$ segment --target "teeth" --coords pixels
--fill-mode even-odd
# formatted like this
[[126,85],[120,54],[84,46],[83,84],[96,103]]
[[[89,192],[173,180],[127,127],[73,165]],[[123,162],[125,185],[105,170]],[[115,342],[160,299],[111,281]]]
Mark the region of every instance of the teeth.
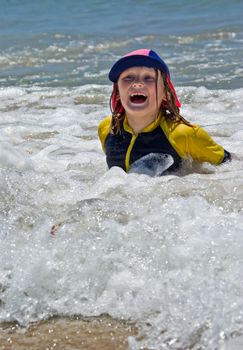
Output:
[[131,97],[138,96],[142,96],[146,97],[146,95],[142,93],[135,93],[131,94]]

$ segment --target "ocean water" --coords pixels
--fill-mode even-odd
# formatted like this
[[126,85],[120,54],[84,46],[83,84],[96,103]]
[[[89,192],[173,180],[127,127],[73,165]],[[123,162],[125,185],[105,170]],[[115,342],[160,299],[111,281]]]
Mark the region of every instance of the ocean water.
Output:
[[[0,316],[0,322],[16,321],[23,325],[56,315],[71,315],[96,316],[106,313],[115,318],[136,321],[142,339],[129,338],[129,349],[219,349],[236,350],[242,348],[243,326],[243,114],[242,60],[243,32],[241,16],[243,8],[242,1],[138,1],[126,0],[120,3],[113,1],[32,1],[2,0],[0,15]],[[206,163],[199,165],[186,161],[179,173],[160,177],[125,173],[117,167],[107,171],[105,158],[97,137],[97,126],[100,120],[109,113],[109,99],[111,88],[107,74],[112,63],[121,55],[131,50],[144,47],[153,48],[163,57],[170,67],[172,78],[182,105],[181,114],[193,122],[201,125],[226,149],[237,155],[238,159],[217,167]]]

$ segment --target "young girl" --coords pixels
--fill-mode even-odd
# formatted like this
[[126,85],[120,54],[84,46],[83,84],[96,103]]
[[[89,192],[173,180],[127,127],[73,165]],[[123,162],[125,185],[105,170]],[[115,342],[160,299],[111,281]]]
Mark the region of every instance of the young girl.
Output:
[[153,168],[155,164],[158,170],[155,175],[160,175],[166,170],[174,170],[178,168],[182,159],[190,157],[200,162],[208,162],[214,164],[220,164],[231,159],[231,154],[219,145],[201,128],[190,123],[181,116],[179,110],[181,106],[170,78],[170,73],[167,65],[153,50],[144,49],[131,52],[119,59],[112,67],[109,73],[109,78],[113,83],[113,89],[110,101],[112,115],[102,120],[99,125],[98,132],[102,147],[106,155],[106,160],[109,168],[117,166],[128,172],[137,165],[142,164],[142,171],[146,168]]

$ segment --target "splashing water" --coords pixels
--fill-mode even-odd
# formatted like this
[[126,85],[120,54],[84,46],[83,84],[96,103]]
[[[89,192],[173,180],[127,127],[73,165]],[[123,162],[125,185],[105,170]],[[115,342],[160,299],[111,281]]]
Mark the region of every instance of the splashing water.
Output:
[[[108,112],[99,101],[107,99],[108,86],[90,86],[74,89],[34,89],[12,88],[1,90],[1,108],[0,205],[0,322],[16,320],[23,325],[55,315],[80,315],[89,316],[107,313],[118,319],[129,319],[137,323],[143,340],[129,339],[129,347],[133,350],[145,347],[152,349],[175,349],[224,348],[228,343],[228,349],[236,349],[237,335],[242,334],[243,301],[242,266],[243,237],[242,222],[243,195],[242,160],[234,160],[219,167],[204,163],[200,166],[189,161],[185,163],[179,173],[158,177],[152,177],[133,173],[127,174],[117,167],[107,171],[104,157],[97,139],[97,125],[102,115]],[[210,91],[204,88],[191,88],[179,88],[179,92],[187,101],[182,114],[189,116],[193,122],[194,109],[201,110],[194,119],[204,122],[204,126],[225,148],[242,157],[242,89],[231,91]],[[84,99],[89,101],[95,89],[98,97],[91,103],[83,104]],[[223,111],[219,114],[216,110],[220,105]],[[82,95],[82,105],[77,103]],[[205,114],[209,120],[205,123]]]

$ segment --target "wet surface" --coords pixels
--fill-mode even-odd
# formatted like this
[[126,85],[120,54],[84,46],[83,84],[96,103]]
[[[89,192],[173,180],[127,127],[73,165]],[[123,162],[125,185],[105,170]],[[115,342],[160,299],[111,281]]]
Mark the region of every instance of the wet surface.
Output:
[[104,350],[123,350],[128,349],[128,337],[136,334],[136,326],[127,322],[113,319],[107,315],[102,317],[78,318],[53,318],[49,320],[34,324],[26,328],[22,328],[13,323],[4,324],[0,325],[0,350],[23,350],[27,349],[36,350],[64,350],[76,350],[80,349],[93,350],[97,349]]

